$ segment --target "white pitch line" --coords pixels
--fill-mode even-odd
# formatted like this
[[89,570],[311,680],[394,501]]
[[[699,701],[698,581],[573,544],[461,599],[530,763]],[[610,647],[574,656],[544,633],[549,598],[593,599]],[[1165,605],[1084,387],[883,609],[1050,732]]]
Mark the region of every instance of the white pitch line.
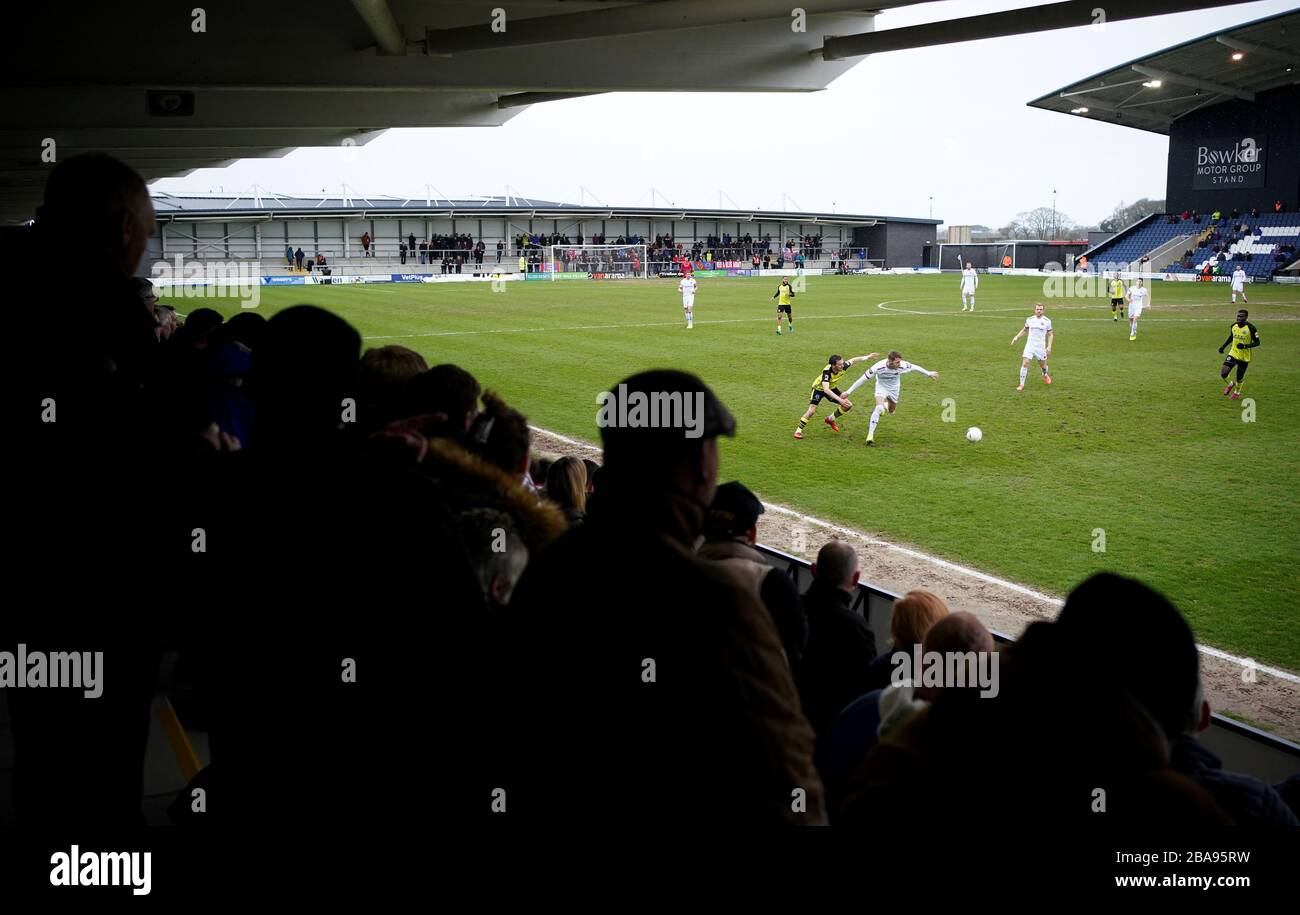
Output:
[[1244,666],[1252,666],[1257,670],[1280,679],[1300,684],[1300,677],[1292,673],[1255,662],[1249,659],[1243,659],[1231,654],[1212,647],[1198,644],[1197,648],[1204,654]]
[[862,532],[816,518],[774,503],[764,502],[765,506],[774,512],[790,516],[810,524],[860,539],[872,546],[881,546],[899,553],[931,563],[945,569],[952,570],[1033,598],[1049,605],[1063,606],[1063,601],[1032,589],[926,553],[872,537]]
[[[862,532],[808,515],[778,504],[762,500],[765,508],[779,514],[783,514],[818,527],[859,539],[872,546],[879,546],[1023,595],[1058,608],[1065,604],[1062,600],[1032,589],[929,554],[870,536]],[[1277,678],[1300,684],[1300,676],[1284,670],[1258,663],[1253,660],[1237,656],[1213,647],[1196,643],[1201,653],[1245,667],[1252,667],[1258,671]],[[529,426],[533,430],[546,435],[571,446],[600,454],[602,449],[593,444],[564,436],[541,427]]]
[[[1021,313],[1033,307],[1027,304],[1023,306],[983,308],[976,312],[962,312],[956,309],[935,311],[924,311],[887,307],[901,301],[926,301],[923,299],[887,300],[876,304],[877,309],[893,314],[933,317],[954,317],[962,314],[962,320],[976,317],[1003,320],[1002,315]],[[1084,321],[1100,322],[1110,320],[1109,313],[1102,314],[1101,303],[1064,304],[1057,300],[1050,300],[1052,315],[1058,315],[1064,312],[1096,312],[1087,316],[1066,315],[1058,320],[1071,322]],[[1147,316],[1154,317],[1157,323],[1219,323],[1228,318],[1199,318],[1157,315],[1152,313],[1157,310],[1148,305]],[[1178,303],[1161,307],[1171,311],[1183,308],[1218,307],[1218,303]],[[1279,317],[1271,320],[1293,320],[1288,317]]]
[[[681,326],[682,321],[673,321],[617,324],[552,326],[533,328],[516,328],[464,331],[430,332],[409,334],[365,336],[366,340],[501,334],[554,332],[561,331],[640,328]],[[799,319],[803,321],[882,317],[887,315],[877,312],[828,315],[806,315]],[[705,325],[747,323],[772,323],[769,317],[763,318],[696,320],[695,325]]]
[[603,453],[603,449],[593,444],[570,438],[540,427],[530,425],[529,428],[535,432],[539,432],[572,446],[585,449],[598,454]]
[[[363,336],[363,340],[406,339],[416,338],[560,332],[613,329],[627,329],[681,326],[681,320],[669,321],[614,324],[575,325],[554,325],[531,328],[507,328]],[[806,314],[801,316],[800,321],[835,320],[882,317],[892,314],[914,315],[932,317],[952,317],[962,312],[954,311],[920,311],[885,307],[896,303],[931,300],[926,297],[895,300],[887,300],[876,304],[877,311],[830,315]],[[770,317],[757,318],[698,320],[694,323],[700,326],[744,323],[770,323]],[[1021,312],[1019,307],[986,308],[974,314],[966,313],[971,317],[982,317]],[[1157,323],[1217,323],[1217,318],[1197,318],[1159,317]],[[1084,304],[1054,306],[1054,311],[1086,310],[1099,306]],[[1108,320],[1103,314],[1096,317],[1082,318],[1065,317],[1060,320]],[[1169,308],[1187,307],[1183,303]],[[1205,303],[1202,308],[1214,303]]]

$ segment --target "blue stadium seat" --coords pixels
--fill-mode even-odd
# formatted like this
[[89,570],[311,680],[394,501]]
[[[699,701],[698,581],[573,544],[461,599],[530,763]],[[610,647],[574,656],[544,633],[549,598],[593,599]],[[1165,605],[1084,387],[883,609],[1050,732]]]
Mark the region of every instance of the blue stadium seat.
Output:
[[[1166,214],[1159,215],[1103,244],[1088,254],[1089,261],[1095,264],[1130,263],[1181,235],[1190,234],[1198,236],[1212,226],[1217,227],[1223,236],[1230,236],[1243,221],[1249,225],[1255,238],[1250,247],[1251,259],[1228,260],[1234,267],[1239,264],[1250,278],[1265,279],[1285,263],[1276,259],[1277,247],[1282,244],[1300,244],[1300,213],[1263,213],[1259,217],[1241,216],[1234,220],[1224,215],[1216,224],[1208,215],[1201,215],[1198,219],[1168,223]],[[1199,273],[1204,264],[1216,255],[1214,248],[1224,242],[1208,241],[1204,244],[1194,246],[1190,269],[1176,262],[1163,268],[1165,273]]]

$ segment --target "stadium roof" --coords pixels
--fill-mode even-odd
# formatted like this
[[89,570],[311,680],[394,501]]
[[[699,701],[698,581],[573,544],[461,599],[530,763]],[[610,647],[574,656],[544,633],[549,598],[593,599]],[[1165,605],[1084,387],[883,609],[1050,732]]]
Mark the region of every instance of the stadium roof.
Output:
[[389,128],[500,126],[532,104],[606,92],[809,92],[822,90],[862,60],[813,58],[824,37],[871,31],[876,13],[860,0],[800,0],[807,31],[792,31],[790,0],[520,0],[506,5],[497,0],[359,0],[325,3],[313,0],[181,6],[167,0],[134,0],[130,3],[20,3],[7,12],[5,53],[0,60],[0,220],[17,221],[33,215],[50,168],[44,143],[55,140],[59,159],[96,149],[121,157],[148,179],[186,175],[199,167],[223,167],[245,157],[282,157],[298,147],[363,145]]
[[1233,99],[1251,103],[1258,93],[1300,82],[1300,11],[1294,10],[1200,37],[1109,69],[1027,103],[1031,106],[1168,135],[1172,122],[1200,108]]
[[864,226],[887,222],[938,225],[938,219],[872,215],[745,209],[587,205],[539,200],[519,196],[501,197],[488,196],[453,199],[420,196],[409,198],[373,195],[281,195],[263,190],[240,195],[208,194],[175,195],[153,192],[153,204],[159,220],[262,220],[287,217],[408,215],[414,218],[466,218],[503,216],[521,218],[556,219],[586,218],[705,219],[745,222],[778,221],[850,226]]
[[[93,149],[119,156],[149,180],[188,175],[196,168],[225,166],[246,157],[281,157],[298,147],[361,146],[391,127],[499,126],[531,104],[608,92],[809,92],[823,89],[869,54],[1085,25],[1092,21],[1097,0],[1070,0],[962,17],[946,16],[920,25],[876,30],[877,13],[927,1],[920,0],[720,0],[519,0],[504,7],[499,0],[353,0],[348,4],[302,0],[181,7],[169,0],[134,0],[130,3],[65,4],[43,2],[10,4],[0,65],[0,222],[29,219],[39,200],[52,161]],[[1109,22],[1229,4],[1245,0],[1129,0],[1106,10]],[[800,12],[803,30],[792,29],[792,12]]]

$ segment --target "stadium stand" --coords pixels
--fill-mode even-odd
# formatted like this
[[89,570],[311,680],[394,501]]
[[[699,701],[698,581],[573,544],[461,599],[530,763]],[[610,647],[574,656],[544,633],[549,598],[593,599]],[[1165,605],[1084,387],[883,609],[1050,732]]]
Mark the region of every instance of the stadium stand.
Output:
[[729,269],[768,268],[830,270],[846,260],[853,269],[883,262],[892,267],[924,266],[934,245],[939,219],[860,214],[583,205],[510,196],[455,199],[273,195],[262,194],[153,195],[159,225],[148,242],[147,255],[152,262],[180,260],[254,262],[269,276],[287,271],[284,248],[302,249],[308,260],[323,254],[331,268],[358,275],[441,272],[444,257],[453,273],[459,256],[461,271],[518,272],[521,254],[532,264],[544,263],[550,245],[644,244],[653,268],[668,268],[677,257],[687,257],[697,265],[725,265]]
[[[1295,247],[1300,238],[1300,213],[1279,212],[1214,219],[1210,213],[1184,219],[1178,214],[1153,214],[1085,253],[1092,271],[1115,269],[1183,274],[1202,273],[1206,265],[1222,264],[1224,275],[1241,266],[1254,281],[1266,281],[1286,267],[1295,257]],[[1171,262],[1161,263],[1154,255],[1181,239],[1187,243],[1177,246],[1191,252],[1180,252]],[[1143,266],[1142,257],[1149,257],[1150,268]]]
[[1132,269],[1127,265],[1136,265],[1143,256],[1180,237],[1193,237],[1199,230],[1200,223],[1169,223],[1164,215],[1153,214],[1124,230],[1106,242],[1088,250],[1084,254],[1093,272],[1105,269]]
[[[1168,273],[1202,273],[1206,266],[1220,266],[1223,273],[1230,273],[1239,266],[1255,281],[1267,280],[1280,271],[1294,258],[1295,245],[1300,239],[1300,213],[1263,213],[1257,217],[1222,218],[1213,227],[1218,233],[1218,239],[1212,236],[1194,249],[1192,254],[1165,268]],[[1239,230],[1243,224],[1249,227],[1244,231]]]

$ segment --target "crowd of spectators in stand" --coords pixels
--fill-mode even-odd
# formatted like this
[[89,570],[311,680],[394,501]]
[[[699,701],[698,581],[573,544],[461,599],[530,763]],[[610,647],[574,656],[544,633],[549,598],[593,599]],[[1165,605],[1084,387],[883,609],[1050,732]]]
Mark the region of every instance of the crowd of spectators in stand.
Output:
[[[1184,269],[1198,269],[1204,278],[1231,275],[1239,262],[1248,263],[1253,261],[1255,254],[1248,250],[1233,251],[1232,246],[1249,238],[1257,242],[1262,237],[1257,223],[1252,224],[1252,220],[1259,220],[1260,208],[1254,207],[1246,215],[1236,207],[1225,213],[1219,209],[1208,215],[1207,226],[1197,238],[1193,247],[1187,249],[1177,263]],[[1265,255],[1270,261],[1269,274],[1277,274],[1296,257],[1296,247],[1293,242],[1275,244],[1273,251]],[[1165,221],[1171,224],[1190,222],[1200,224],[1203,215],[1194,210],[1185,210],[1180,214],[1168,214]],[[1194,260],[1198,248],[1210,246],[1209,257],[1199,263]],[[1281,200],[1275,202],[1273,209],[1276,214],[1283,211]]]
[[611,241],[606,235],[596,234],[586,237],[579,231],[573,237],[557,232],[550,234],[518,234],[513,239],[516,256],[524,258],[529,270],[540,269],[546,258],[545,249],[553,245],[608,245],[620,247],[646,245],[647,262],[658,269],[687,260],[696,263],[744,263],[755,269],[781,269],[787,266],[802,267],[806,260],[820,259],[823,255],[821,234],[789,239],[784,245],[766,233],[761,239],[752,236],[710,235],[689,245],[676,241],[671,234],[657,234],[653,241],[638,235],[618,236]]
[[[636,372],[612,391],[699,398],[698,437],[657,425],[603,425],[603,461],[538,460],[526,416],[466,370],[393,344],[363,350],[359,332],[329,310],[300,304],[270,317],[192,307],[182,322],[134,274],[155,221],[143,180],[115,159],[82,155],[54,168],[29,243],[34,286],[59,269],[60,238],[79,230],[87,267],[66,303],[57,359],[43,346],[22,347],[13,365],[22,388],[17,500],[15,566],[50,606],[102,609],[104,592],[120,586],[134,604],[107,620],[121,640],[106,655],[112,686],[93,704],[58,690],[11,690],[18,816],[42,824],[138,822],[147,717],[161,648],[177,644],[196,693],[211,704],[212,764],[197,777],[223,797],[225,822],[317,823],[494,815],[491,800],[504,785],[518,822],[698,826],[843,823],[880,831],[905,822],[1073,823],[1093,820],[1094,787],[1107,787],[1107,823],[1298,823],[1280,792],[1261,781],[1225,771],[1194,735],[1208,723],[1191,630],[1167,599],[1132,580],[1101,574],[1076,587],[1056,622],[1037,622],[1001,656],[998,694],[982,699],[976,687],[918,685],[893,677],[892,651],[992,652],[992,638],[979,620],[920,590],[894,603],[889,645],[879,645],[854,603],[859,554],[838,540],[820,548],[805,596],[755,549],[761,502],[738,481],[719,485],[719,437],[736,435],[734,416],[700,378],[674,369]],[[427,723],[438,737],[411,778],[441,788],[378,804],[373,795],[411,765],[411,729]],[[280,757],[308,734],[322,744],[288,781]],[[339,689],[339,658],[358,659],[356,684]],[[106,621],[71,618],[57,613],[61,634]],[[495,375],[509,360],[499,350],[477,368]],[[195,629],[180,626],[173,601],[183,595]],[[57,422],[32,418],[45,400],[57,405]],[[174,816],[189,816],[187,791]]]
[[286,262],[290,270],[309,273],[316,269],[326,275],[331,273],[326,256],[319,251],[312,257],[308,257],[300,246],[296,251],[291,244],[286,244],[285,251]]
[[[808,260],[820,260],[825,255],[821,235],[807,235],[782,242],[773,240],[769,233],[758,239],[752,236],[712,235],[688,245],[677,241],[670,235],[658,234],[653,241],[638,235],[618,236],[612,240],[603,234],[521,233],[510,238],[511,256],[518,259],[520,272],[542,272],[545,268],[548,247],[556,246],[606,245],[629,250],[614,253],[613,261],[627,261],[636,247],[646,245],[646,261],[657,271],[688,260],[695,263],[740,263],[756,269],[802,268]],[[396,252],[400,264],[439,265],[443,274],[482,269],[489,245],[467,233],[439,235],[420,240],[412,233],[398,241]],[[832,266],[848,273],[847,258],[865,259],[865,249],[832,252]],[[288,267],[301,271],[312,267],[310,260],[304,269],[302,251],[286,246]],[[364,257],[372,257],[383,253],[366,230],[360,238]],[[504,241],[496,241],[494,264],[500,264],[509,251]],[[322,256],[317,254],[316,267],[323,266]]]
[[[1194,208],[1189,210],[1185,210],[1180,213],[1171,213],[1166,215],[1166,222],[1170,224],[1177,224],[1181,222],[1199,222],[1203,214]],[[1227,218],[1234,221],[1243,216],[1243,211],[1234,207],[1227,213]],[[1211,222],[1217,223],[1224,219],[1224,213],[1220,210],[1216,210],[1209,214]],[[1282,213],[1284,208],[1281,199],[1273,203],[1272,212],[1277,213]],[[1258,207],[1252,207],[1249,211],[1250,219],[1259,219],[1261,212]]]
[[[440,263],[442,274],[461,273],[463,268],[468,265],[476,269],[482,267],[487,247],[480,239],[477,243],[469,233],[453,235],[435,235],[428,239],[417,240],[413,232],[407,238],[399,241],[398,251],[401,264],[407,264],[409,259],[422,265]],[[500,245],[498,247],[498,263],[501,255]]]

